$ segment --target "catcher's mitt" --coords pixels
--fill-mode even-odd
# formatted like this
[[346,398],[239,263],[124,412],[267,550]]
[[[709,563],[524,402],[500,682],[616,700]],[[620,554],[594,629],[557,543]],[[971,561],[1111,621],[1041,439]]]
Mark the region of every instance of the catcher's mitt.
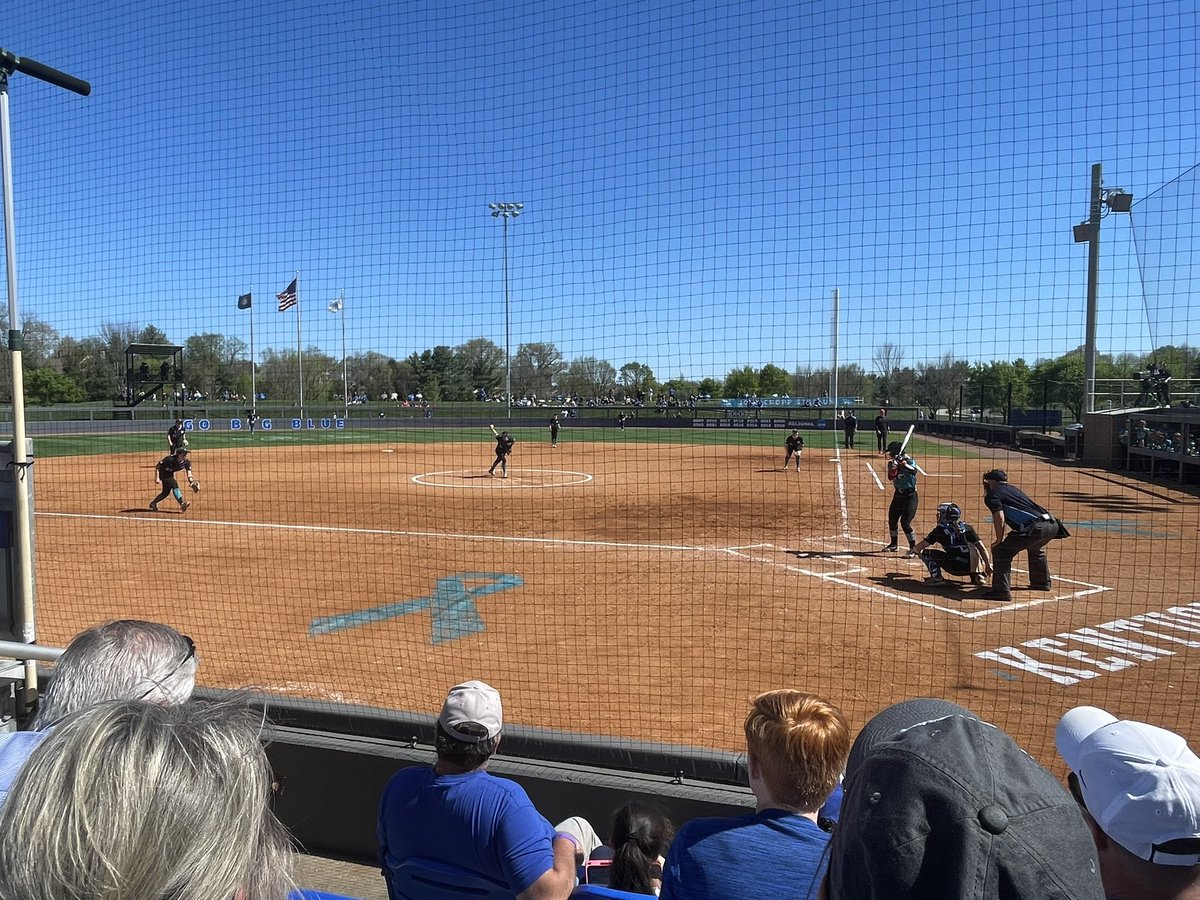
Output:
[[200,484],[198,480],[195,480],[190,483],[192,490],[196,493],[200,492],[201,488]]

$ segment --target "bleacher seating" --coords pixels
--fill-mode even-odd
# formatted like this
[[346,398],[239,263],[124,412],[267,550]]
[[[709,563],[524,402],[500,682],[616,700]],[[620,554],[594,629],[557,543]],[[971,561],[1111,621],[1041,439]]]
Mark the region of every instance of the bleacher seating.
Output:
[[609,900],[644,900],[649,895],[618,890],[604,886],[598,885],[583,884],[577,886],[569,897],[574,898],[609,898]]

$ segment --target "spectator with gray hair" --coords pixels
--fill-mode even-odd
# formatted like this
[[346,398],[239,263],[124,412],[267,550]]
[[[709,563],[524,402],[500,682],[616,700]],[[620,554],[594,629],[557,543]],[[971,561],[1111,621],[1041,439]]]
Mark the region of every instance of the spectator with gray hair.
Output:
[[240,702],[206,703],[191,701],[175,707],[124,699],[66,715],[31,756],[0,815],[0,900],[144,900],[169,897],[173,900],[284,900],[293,889],[290,838],[270,809],[272,772],[260,739],[263,715]]
[[1056,729],[1056,747],[1069,768],[1068,787],[1081,808],[1097,848],[1102,879],[1109,898],[1137,897],[1143,900],[1193,900],[1200,897],[1200,760],[1181,735],[1149,724],[1122,720],[1101,709],[1083,706],[1066,712]]
[[76,636],[57,661],[49,689],[41,699],[30,730],[0,736],[0,806],[4,803],[9,788],[29,756],[56,723],[71,714],[104,701],[123,699],[136,699],[164,705],[175,705],[187,701],[193,692],[198,662],[193,640],[167,625],[141,620],[118,620],[87,629]]

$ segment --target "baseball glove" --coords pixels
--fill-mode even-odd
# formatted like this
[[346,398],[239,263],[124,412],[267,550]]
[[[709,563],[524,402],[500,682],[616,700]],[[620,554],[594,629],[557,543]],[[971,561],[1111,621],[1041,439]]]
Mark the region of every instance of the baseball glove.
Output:
[[201,489],[200,484],[198,480],[193,480],[190,484],[191,488],[195,493],[199,493]]

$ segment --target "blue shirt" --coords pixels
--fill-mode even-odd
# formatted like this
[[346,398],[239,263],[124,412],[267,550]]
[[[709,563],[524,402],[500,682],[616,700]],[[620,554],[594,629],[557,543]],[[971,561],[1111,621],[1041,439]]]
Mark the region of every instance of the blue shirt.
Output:
[[389,780],[381,799],[378,827],[381,863],[384,867],[414,856],[457,865],[508,884],[515,895],[524,891],[554,865],[552,825],[539,814],[523,789],[516,783],[478,770],[462,775],[437,775],[432,767],[414,766],[400,770]]
[[984,500],[986,508],[993,513],[1002,510],[1007,524],[1014,530],[1019,530],[1030,522],[1036,520],[1050,520],[1051,517],[1046,510],[1031,499],[1021,490],[1005,482],[1000,482],[991,490],[986,492]]
[[31,754],[48,735],[49,731],[20,731],[0,735],[0,807],[4,804],[12,786]]
[[660,900],[775,900],[794,897],[816,896],[818,885],[827,867],[825,852],[831,837],[807,817],[777,809],[770,809],[734,818],[709,818],[692,820],[680,829],[668,852]]

